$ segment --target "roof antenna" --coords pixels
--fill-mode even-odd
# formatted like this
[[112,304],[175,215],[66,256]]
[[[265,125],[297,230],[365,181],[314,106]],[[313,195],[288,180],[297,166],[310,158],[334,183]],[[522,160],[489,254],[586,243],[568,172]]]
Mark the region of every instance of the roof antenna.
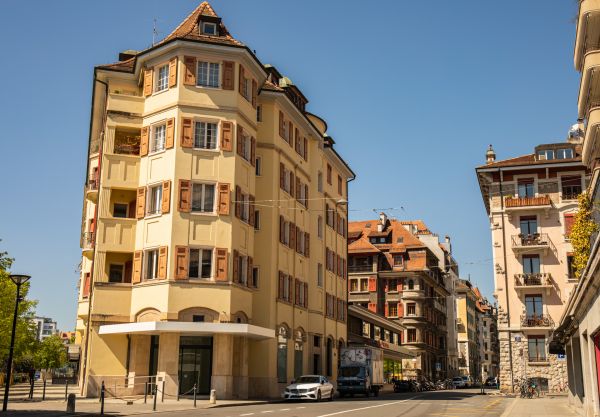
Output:
[[156,38],[159,33],[157,29],[157,20],[155,17],[153,20],[152,45],[153,46],[154,46],[156,42]]

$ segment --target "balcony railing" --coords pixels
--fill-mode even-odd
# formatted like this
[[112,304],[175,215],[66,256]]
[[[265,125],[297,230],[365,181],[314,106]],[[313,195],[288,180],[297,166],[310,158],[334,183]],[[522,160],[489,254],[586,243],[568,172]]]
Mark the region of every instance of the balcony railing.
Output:
[[125,143],[116,143],[114,146],[114,153],[116,154],[131,155],[139,155],[140,149],[140,145],[139,143],[135,144]]
[[98,191],[99,181],[97,178],[92,178],[88,180],[87,186],[87,190],[90,191]]
[[95,240],[95,232],[84,232],[82,236],[82,248],[86,250],[93,249]]
[[355,272],[373,272],[373,266],[371,265],[357,265],[353,266],[348,266],[348,272],[352,273]]
[[552,319],[549,315],[545,314],[521,315],[521,327],[554,327],[554,323]]
[[520,234],[512,236],[512,244],[513,248],[523,247],[540,246],[553,246],[550,238],[547,233],[536,233],[532,234]]
[[553,285],[552,280],[551,274],[547,273],[526,273],[522,274],[515,274],[515,286],[544,286]]
[[580,185],[575,185],[577,186],[563,186],[562,189],[562,199],[565,200],[576,200],[581,193],[582,193],[582,189]]
[[544,206],[552,204],[550,198],[547,194],[542,196],[534,197],[512,197],[510,196],[506,198],[505,202],[506,208],[528,207],[535,206]]

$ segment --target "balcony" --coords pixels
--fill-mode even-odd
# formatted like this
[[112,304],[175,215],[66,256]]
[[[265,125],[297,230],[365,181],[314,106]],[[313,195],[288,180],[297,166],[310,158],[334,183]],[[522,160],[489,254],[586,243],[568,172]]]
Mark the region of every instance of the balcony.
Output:
[[105,252],[111,251],[114,252],[132,252],[135,247],[135,241],[136,219],[124,218],[101,218],[98,228],[98,238],[96,243],[101,250]]
[[113,91],[109,94],[107,106],[108,110],[119,112],[134,113],[132,114],[141,115],[144,111],[144,97],[139,95],[139,92],[132,89],[128,91],[123,89]]
[[554,328],[554,322],[550,316],[546,314],[541,314],[537,315],[521,315],[521,327],[525,329],[544,329],[548,330]]
[[535,233],[533,234],[520,234],[512,236],[512,249],[517,254],[523,252],[531,253],[537,251],[543,252],[545,255],[549,249],[556,253],[556,248],[547,233]]
[[82,234],[81,243],[82,253],[87,256],[90,256],[93,251],[95,242],[95,232],[86,232]]
[[593,106],[600,101],[600,50],[593,50],[585,54],[583,58],[583,67],[581,71],[582,73],[580,84],[578,103],[578,116],[581,118],[585,118]]
[[515,274],[514,279],[515,277],[515,290],[519,291],[534,290],[544,290],[548,295],[554,287],[554,282],[552,279],[551,274],[547,273],[533,273],[529,274]]
[[591,103],[587,118],[587,128],[586,126],[583,146],[582,157],[583,165],[590,166],[594,160],[600,158],[600,147],[596,145],[598,144],[598,130],[600,127],[600,102]]
[[91,201],[96,202],[97,200],[99,186],[99,182],[98,178],[90,178],[87,183],[85,187],[85,189],[86,197],[90,199]]
[[402,293],[402,299],[406,300],[415,299],[419,299],[425,297],[425,293],[423,290],[413,289],[404,289]]
[[348,272],[351,273],[372,273],[373,271],[373,266],[371,265],[356,265],[352,266],[348,266]]
[[578,72],[582,70],[584,56],[589,52],[595,50],[600,49],[598,42],[600,38],[600,4],[595,0],[580,0],[579,5],[579,13],[577,19],[576,37],[575,41],[574,56],[574,65]]
[[516,197],[510,196],[505,198],[505,210],[510,218],[512,212],[517,211],[527,210],[544,209],[546,217],[548,217],[548,213],[551,207],[552,207],[552,203],[549,195],[545,194],[547,195],[543,195],[532,197]]
[[103,185],[107,187],[127,188],[136,189],[138,186],[140,159],[138,155],[118,154],[106,154],[105,156],[106,164],[102,171]]

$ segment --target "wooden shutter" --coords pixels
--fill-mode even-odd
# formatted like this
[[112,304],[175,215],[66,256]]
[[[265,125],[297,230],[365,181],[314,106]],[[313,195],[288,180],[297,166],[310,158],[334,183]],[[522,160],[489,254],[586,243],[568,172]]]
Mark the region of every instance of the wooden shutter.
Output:
[[171,118],[167,120],[166,124],[165,147],[166,149],[173,148],[174,144],[174,133],[175,119]]
[[235,215],[237,218],[241,218],[242,202],[241,203],[242,194],[240,186],[236,185],[235,192]]
[[136,251],[134,252],[133,261],[133,268],[132,283],[135,284],[141,282],[142,270],[142,264],[143,252],[141,251]]
[[253,79],[252,80],[252,96],[251,101],[253,109],[254,108],[256,108],[257,104],[257,81]]
[[290,237],[289,242],[289,247],[294,250],[296,249],[296,227],[294,223],[290,222],[289,223],[289,229],[290,227],[289,234]]
[[223,121],[221,123],[221,149],[224,151],[232,151],[233,142],[232,138],[233,134],[233,125],[231,122]]
[[141,130],[140,147],[140,156],[145,156],[148,154],[149,144],[149,128],[148,126],[144,126]]
[[568,213],[564,215],[564,221],[565,237],[569,237],[572,231],[573,226],[574,224],[575,218],[574,214],[570,213]]
[[285,134],[284,128],[285,124],[284,115],[282,111],[279,111],[279,135],[283,138],[285,139],[284,133]]
[[216,268],[215,279],[218,281],[228,281],[228,254],[227,249],[221,248],[216,248]]
[[175,265],[176,268],[175,273],[175,279],[184,279],[188,278],[189,252],[188,247],[184,246],[176,246],[175,251],[176,256]]
[[218,196],[218,215],[229,215],[230,207],[230,184],[226,183],[219,183],[218,186],[219,193]]
[[377,282],[375,277],[370,277],[368,280],[368,291],[373,292],[371,291],[376,291],[376,288]]
[[253,167],[256,165],[255,154],[256,141],[254,137],[251,137],[251,142],[250,140],[251,145],[250,154],[250,162]]
[[177,82],[177,66],[178,60],[176,56],[169,61],[169,74],[168,87],[170,88],[176,86]]
[[251,195],[249,197],[249,223],[251,226],[255,226],[255,196]]
[[139,187],[137,191],[136,208],[136,215],[137,219],[141,219],[145,217],[145,213],[146,191],[146,187]]
[[193,120],[190,118],[182,118],[181,141],[181,148],[193,148]]
[[368,303],[368,310],[370,310],[372,312],[376,313],[377,311],[377,304],[375,303]]
[[281,189],[285,189],[285,168],[284,164],[280,162],[280,187]]
[[239,278],[239,254],[237,250],[233,250],[233,275],[232,280],[233,282],[237,282],[239,281],[238,276]]
[[129,202],[128,209],[128,218],[136,218],[136,204],[137,204],[136,200],[133,200]]
[[169,179],[168,181],[164,181],[162,187],[162,197],[161,212],[162,214],[166,214],[170,212],[170,208],[171,186],[171,182]]
[[279,271],[278,288],[278,298],[280,299],[284,299],[284,275],[282,271]]
[[245,155],[244,154],[243,149],[243,128],[239,123],[237,126],[236,148],[236,153],[241,156]]
[[234,62],[228,61],[223,61],[222,78],[222,90],[234,90]]
[[295,187],[295,197],[298,201],[300,200],[301,190],[301,185],[300,178],[296,176]]
[[294,279],[294,304],[299,305],[300,303],[300,292],[299,287],[300,289],[300,283],[298,279]]
[[310,235],[309,233],[305,233],[305,256],[308,257],[310,256]]
[[197,62],[195,57],[188,56],[184,56],[184,64],[185,68],[184,73],[184,85],[191,85],[196,86],[196,66]]
[[303,157],[306,162],[308,159],[308,142],[306,137],[303,138],[304,148],[303,146],[304,152]]
[[157,276],[159,280],[164,280],[167,278],[168,258],[168,247],[166,246],[162,246],[159,248],[158,263],[158,272]]
[[303,307],[308,308],[308,285],[307,283],[303,283],[304,289],[304,303]]
[[295,131],[294,138],[295,151],[299,154],[300,154],[300,138],[299,131],[296,127]]
[[253,264],[253,258],[249,256],[247,258],[247,277],[246,284],[248,287],[252,286],[251,284],[252,280]]
[[245,76],[244,73],[244,68],[240,63],[239,68],[239,74],[238,85],[239,93],[243,95],[244,81]]
[[91,273],[88,272],[84,274],[84,279],[82,293],[82,297],[84,298],[88,298],[90,293],[91,281]]
[[152,94],[153,86],[153,69],[145,69],[144,71],[143,86],[143,93],[145,97],[149,96]]
[[284,243],[285,239],[285,231],[284,229],[285,225],[285,221],[283,216],[281,215],[278,217],[280,218],[279,225],[279,239],[280,243]]
[[301,253],[300,251],[301,249],[301,241],[303,238],[301,230],[299,227],[294,228],[296,229],[295,232],[296,252]]
[[293,147],[293,135],[294,129],[293,125],[291,121],[289,121],[288,124],[288,144]]
[[126,261],[125,264],[124,279],[124,283],[131,283],[132,281],[133,266],[132,261]]
[[187,180],[179,180],[179,197],[178,210],[182,212],[191,212],[191,181]]
[[401,318],[402,317],[404,316],[404,304],[401,302],[399,302],[398,305],[398,312],[397,316]]
[[290,187],[289,194],[292,196],[294,196],[295,188],[295,181],[293,172],[290,172]]
[[309,194],[309,188],[307,184],[304,185],[305,189],[305,194],[304,205],[307,209],[308,208]]

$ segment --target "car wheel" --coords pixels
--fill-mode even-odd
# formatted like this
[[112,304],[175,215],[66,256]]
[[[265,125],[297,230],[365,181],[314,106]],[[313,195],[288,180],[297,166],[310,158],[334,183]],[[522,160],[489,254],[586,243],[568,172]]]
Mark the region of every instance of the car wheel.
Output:
[[321,401],[321,392],[320,390],[317,392],[316,401],[319,402]]
[[331,389],[330,394],[328,400],[331,401],[333,401],[334,397],[334,391],[332,390]]

